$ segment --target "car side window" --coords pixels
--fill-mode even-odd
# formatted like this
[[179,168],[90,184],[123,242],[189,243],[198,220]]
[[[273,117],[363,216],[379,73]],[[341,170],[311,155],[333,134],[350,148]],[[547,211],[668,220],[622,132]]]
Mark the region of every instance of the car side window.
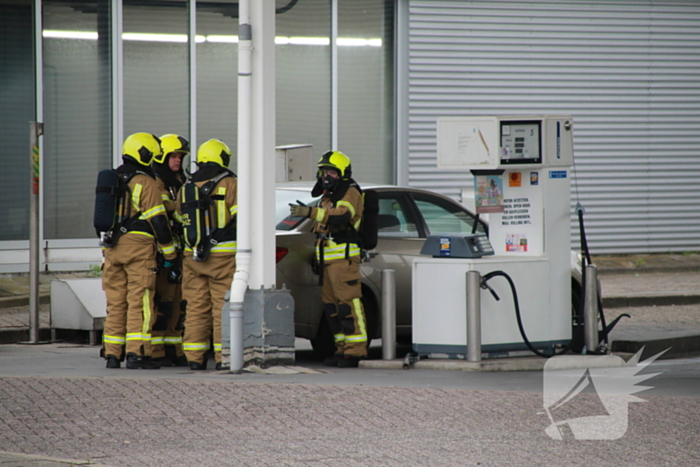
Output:
[[379,193],[379,199],[378,230],[378,236],[386,238],[388,237],[397,238],[418,238],[419,234],[416,224],[408,220],[403,205],[396,196]]
[[[473,215],[456,202],[452,202],[444,199],[420,193],[413,193],[412,195],[429,231],[428,234],[445,233],[452,233],[471,234],[475,219]],[[477,233],[485,233],[483,224],[479,223]]]

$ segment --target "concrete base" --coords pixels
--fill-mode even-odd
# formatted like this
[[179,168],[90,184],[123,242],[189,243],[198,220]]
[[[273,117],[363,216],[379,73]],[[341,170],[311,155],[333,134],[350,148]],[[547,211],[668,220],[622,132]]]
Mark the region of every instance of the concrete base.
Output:
[[[268,367],[274,365],[289,365],[294,363],[295,357],[294,312],[294,301],[289,290],[284,288],[279,290],[270,289],[250,290],[246,292],[244,304],[244,364],[262,367]],[[222,315],[222,362],[226,368],[230,361],[230,322],[228,306],[225,306]]]
[[52,329],[61,330],[73,330],[88,331],[90,335],[90,343],[94,345],[98,344],[98,332],[102,330],[106,316],[106,298],[101,285],[101,279],[97,278],[83,279],[53,280],[51,284],[51,303],[50,320]]
[[593,368],[605,368],[620,367],[624,365],[625,360],[616,355],[597,356],[579,355],[567,355],[548,359],[534,356],[530,357],[500,358],[489,359],[478,362],[470,362],[465,360],[451,359],[424,359],[408,365],[404,359],[386,360],[364,360],[360,362],[359,367],[369,369],[402,369],[451,370],[481,372],[519,371],[542,371],[547,363],[548,370],[559,370]]

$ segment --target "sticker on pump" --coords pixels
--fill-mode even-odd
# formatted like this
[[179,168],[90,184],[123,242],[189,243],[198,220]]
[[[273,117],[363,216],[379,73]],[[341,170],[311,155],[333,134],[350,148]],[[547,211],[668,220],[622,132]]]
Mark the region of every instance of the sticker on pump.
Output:
[[515,252],[524,253],[528,251],[528,240],[526,234],[506,234],[506,252]]
[[508,177],[509,181],[509,187],[521,187],[522,181],[522,174],[519,172],[511,172]]
[[549,178],[552,179],[558,179],[567,178],[567,171],[565,170],[560,170],[556,171],[549,171]]
[[440,256],[451,256],[451,239],[448,237],[441,237],[440,240]]

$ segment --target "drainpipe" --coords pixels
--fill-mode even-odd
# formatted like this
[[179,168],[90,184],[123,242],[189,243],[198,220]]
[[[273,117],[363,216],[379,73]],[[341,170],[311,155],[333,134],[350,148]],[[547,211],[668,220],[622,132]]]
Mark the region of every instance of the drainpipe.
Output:
[[239,4],[238,81],[238,189],[237,240],[236,269],[231,289],[230,310],[230,370],[234,373],[240,372],[243,366],[243,310],[245,295],[248,285],[251,260],[251,244],[249,228],[251,224],[250,186],[251,180],[252,93],[252,34],[250,22],[250,0],[241,0]]

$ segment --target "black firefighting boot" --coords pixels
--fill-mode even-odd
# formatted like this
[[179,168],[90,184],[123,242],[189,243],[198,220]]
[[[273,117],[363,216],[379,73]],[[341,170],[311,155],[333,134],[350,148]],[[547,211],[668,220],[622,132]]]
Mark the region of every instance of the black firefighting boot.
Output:
[[111,369],[117,369],[121,367],[120,361],[116,356],[112,355],[108,355],[106,358],[106,368]]
[[150,357],[140,356],[133,353],[128,353],[126,359],[126,369],[160,369],[160,363],[153,361]]
[[189,364],[190,370],[197,371],[202,371],[207,369],[208,357],[209,356],[205,353],[202,363],[194,361],[190,361]]
[[172,361],[173,366],[178,367],[184,367],[188,366],[188,362],[185,356],[181,355],[182,356],[177,357],[174,359]]
[[344,356],[341,354],[335,354],[333,355],[325,358],[323,364],[326,366],[337,367],[339,362]]
[[359,366],[359,362],[364,358],[353,356],[344,355],[343,358],[339,359],[337,366],[340,368],[356,368]]

